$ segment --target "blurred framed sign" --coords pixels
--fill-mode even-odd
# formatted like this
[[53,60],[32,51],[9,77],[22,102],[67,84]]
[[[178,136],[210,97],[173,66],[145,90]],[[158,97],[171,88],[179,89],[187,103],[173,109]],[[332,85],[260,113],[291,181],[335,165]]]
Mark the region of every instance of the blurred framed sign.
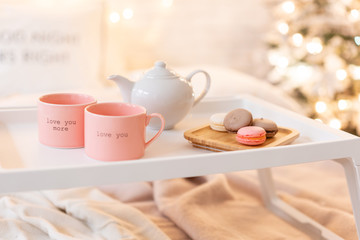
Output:
[[25,4],[20,1],[8,1],[8,3],[0,3],[0,96],[6,96],[12,94],[18,94],[34,92],[55,91],[78,88],[88,88],[98,84],[102,72],[103,32],[103,5],[100,0],[64,1],[59,0],[39,1],[21,1]]

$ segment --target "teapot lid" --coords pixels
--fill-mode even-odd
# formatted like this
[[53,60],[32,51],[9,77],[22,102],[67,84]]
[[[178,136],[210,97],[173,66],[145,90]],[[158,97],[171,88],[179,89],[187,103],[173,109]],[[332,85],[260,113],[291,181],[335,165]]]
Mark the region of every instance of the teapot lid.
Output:
[[145,73],[146,77],[155,78],[178,78],[179,76],[173,71],[166,68],[166,63],[162,61],[157,61],[156,63],[155,61],[154,67],[146,72]]

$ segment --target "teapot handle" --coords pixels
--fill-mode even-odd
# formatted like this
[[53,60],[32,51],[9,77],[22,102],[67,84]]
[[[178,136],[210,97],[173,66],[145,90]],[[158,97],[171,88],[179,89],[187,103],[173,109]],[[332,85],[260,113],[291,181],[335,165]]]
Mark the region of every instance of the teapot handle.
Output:
[[195,98],[193,105],[194,106],[206,95],[209,90],[211,81],[210,75],[205,71],[201,70],[195,70],[186,76],[186,80],[190,82],[193,76],[198,73],[203,73],[205,75],[206,79],[206,84],[204,89],[197,98]]

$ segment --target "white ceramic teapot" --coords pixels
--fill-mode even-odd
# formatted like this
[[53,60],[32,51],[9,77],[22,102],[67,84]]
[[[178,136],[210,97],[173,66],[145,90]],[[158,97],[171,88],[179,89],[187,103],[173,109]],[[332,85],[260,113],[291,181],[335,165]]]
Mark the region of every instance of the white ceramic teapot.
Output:
[[[206,95],[210,87],[210,77],[208,73],[202,70],[196,70],[192,72],[185,77],[180,76],[174,72],[166,68],[166,63],[159,61],[155,63],[153,68],[146,71],[139,81],[133,82],[119,75],[112,75],[107,78],[115,81],[121,90],[123,101],[143,106],[147,109],[148,113],[159,113],[163,115],[165,119],[165,129],[172,129],[174,125],[183,119],[191,109],[194,106]],[[198,73],[203,73],[206,78],[205,88],[203,90],[196,98],[191,83],[192,77]],[[156,129],[160,129],[160,122],[154,121],[158,119],[155,119],[150,122],[150,127]]]

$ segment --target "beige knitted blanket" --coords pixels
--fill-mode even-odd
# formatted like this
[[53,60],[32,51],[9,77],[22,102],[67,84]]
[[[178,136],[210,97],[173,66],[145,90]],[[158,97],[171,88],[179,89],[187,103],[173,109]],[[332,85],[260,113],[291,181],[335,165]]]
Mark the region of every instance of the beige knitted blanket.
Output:
[[[246,171],[192,178],[167,180],[85,188],[9,194],[0,196],[0,239],[121,239],[182,240],[186,239],[209,240],[245,240],[256,239],[277,240],[281,239],[306,240],[311,238],[267,210],[262,203],[256,171]],[[355,225],[345,179],[341,166],[334,162],[325,161],[315,163],[275,168],[273,171],[280,198],[309,216],[347,240],[357,240]]]

